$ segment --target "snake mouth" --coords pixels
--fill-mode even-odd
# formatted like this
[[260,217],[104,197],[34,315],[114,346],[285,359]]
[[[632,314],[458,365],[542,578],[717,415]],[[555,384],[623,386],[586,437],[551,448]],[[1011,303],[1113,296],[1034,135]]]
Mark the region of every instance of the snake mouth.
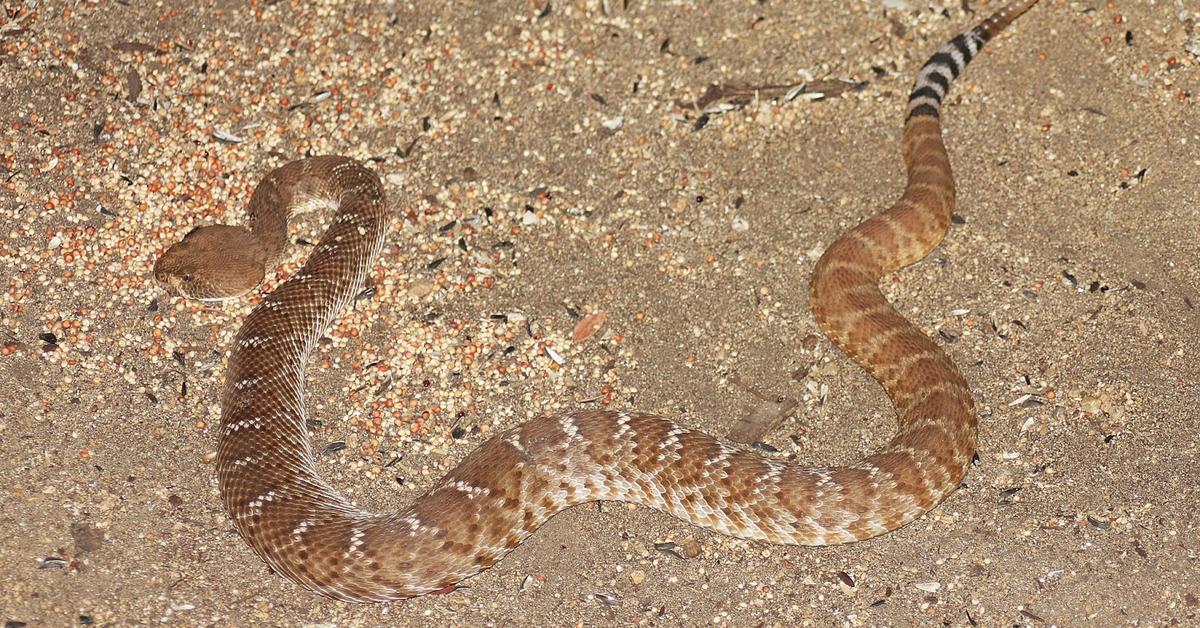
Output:
[[187,301],[195,301],[208,304],[228,302],[239,298],[247,294],[250,290],[236,294],[215,296],[197,291],[193,277],[189,275],[178,275],[170,273],[154,273],[154,280],[158,287],[169,297],[178,297]]
[[237,300],[246,293],[236,295],[216,297],[187,297],[187,298],[207,304],[221,304]]
[[235,301],[248,294],[251,290],[230,295],[220,295],[218,296],[198,294],[185,288],[189,287],[186,282],[177,277],[171,277],[169,286],[165,286],[167,292],[188,301],[194,301],[206,304],[223,304],[228,302]]
[[238,299],[254,291],[258,282],[230,293],[217,288],[212,280],[205,274],[195,275],[195,271],[185,272],[164,267],[163,258],[156,263],[151,275],[156,285],[170,297],[179,297],[185,300],[207,303],[222,303]]

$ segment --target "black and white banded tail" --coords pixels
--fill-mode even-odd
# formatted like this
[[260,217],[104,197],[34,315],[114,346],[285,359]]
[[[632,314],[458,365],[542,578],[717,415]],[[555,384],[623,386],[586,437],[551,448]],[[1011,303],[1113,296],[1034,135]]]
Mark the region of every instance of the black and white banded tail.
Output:
[[949,90],[950,84],[965,68],[989,40],[1035,4],[1039,0],[1015,0],[980,24],[958,35],[944,45],[926,62],[918,73],[908,101],[907,118],[918,116],[928,116],[939,117],[942,102]]

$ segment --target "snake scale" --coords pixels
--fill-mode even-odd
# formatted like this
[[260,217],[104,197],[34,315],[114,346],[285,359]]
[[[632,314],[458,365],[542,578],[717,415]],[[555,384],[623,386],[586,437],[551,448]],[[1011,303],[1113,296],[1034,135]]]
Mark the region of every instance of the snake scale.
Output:
[[319,476],[305,424],[304,372],[316,342],[363,285],[369,269],[383,247],[390,209],[377,175],[344,157],[315,157],[289,163],[269,173],[250,198],[248,228],[217,225],[195,229],[155,262],[154,278],[183,296],[200,299],[228,299],[253,290],[286,249],[288,214],[303,204],[337,207],[331,225],[298,272],[271,292],[243,323],[231,349],[223,395],[217,462],[220,495],[239,532],[255,552],[279,573],[320,594],[351,602],[392,600],[446,590],[495,563],[559,511],[590,500],[617,500],[647,505],[724,534],[781,544],[825,545],[859,541],[900,528],[937,505],[960,484],[975,450],[977,421],[968,384],[945,353],[890,305],[878,288],[880,277],[920,260],[939,244],[949,228],[956,193],[940,127],[940,108],[949,86],[985,43],[1037,2],[1018,0],[946,43],[921,67],[909,98],[901,146],[908,183],[899,201],[832,243],[817,263],[811,281],[812,310],[823,332],[882,384],[897,411],[898,432],[885,447],[848,467],[810,468],[761,457],[655,415],[617,411],[582,411],[538,418],[489,439],[401,513],[376,514],[357,508]]

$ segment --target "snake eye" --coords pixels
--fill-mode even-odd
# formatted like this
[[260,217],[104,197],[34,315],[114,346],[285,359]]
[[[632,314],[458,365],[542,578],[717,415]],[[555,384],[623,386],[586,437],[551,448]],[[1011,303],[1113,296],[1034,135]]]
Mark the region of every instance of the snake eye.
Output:
[[180,277],[182,281],[187,282],[191,282],[193,278],[194,277],[190,274],[184,274]]

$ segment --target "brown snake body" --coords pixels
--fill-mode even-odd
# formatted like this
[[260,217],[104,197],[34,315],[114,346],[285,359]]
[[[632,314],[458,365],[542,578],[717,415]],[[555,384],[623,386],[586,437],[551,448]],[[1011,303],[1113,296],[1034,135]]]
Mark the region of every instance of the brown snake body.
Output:
[[315,343],[361,287],[383,244],[390,211],[377,175],[345,157],[317,157],[290,163],[271,172],[251,196],[249,230],[221,225],[196,229],[155,263],[155,278],[184,295],[202,299],[233,297],[253,289],[285,249],[288,215],[295,206],[311,202],[338,206],[332,224],[298,273],[276,289],[245,319],[231,351],[222,402],[217,467],[221,496],[238,530],[255,552],[279,572],[320,594],[355,602],[391,600],[446,589],[492,565],[560,510],[590,500],[619,500],[647,505],[725,534],[783,544],[823,545],[858,541],[902,527],[935,506],[960,484],[975,450],[976,420],[970,388],[945,352],[891,307],[876,285],[881,277],[923,258],[947,233],[956,193],[938,118],[947,87],[984,44],[1037,1],[1019,0],[944,45],[919,71],[909,102],[902,147],[909,181],[899,202],[833,242],[818,262],[811,281],[813,314],[826,335],[882,384],[897,410],[898,433],[883,449],[847,467],[805,467],[756,456],[654,415],[596,410],[539,418],[490,439],[402,512],[376,515],[353,506],[318,475],[305,424],[304,371]]

